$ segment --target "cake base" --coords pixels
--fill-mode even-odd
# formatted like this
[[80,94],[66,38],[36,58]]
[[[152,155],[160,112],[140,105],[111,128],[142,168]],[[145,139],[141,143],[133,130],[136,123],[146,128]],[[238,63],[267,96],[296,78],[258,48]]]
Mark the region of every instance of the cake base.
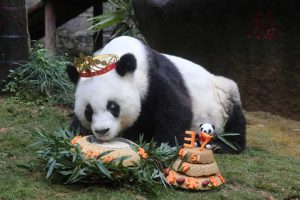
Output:
[[210,175],[219,173],[219,170],[217,165],[216,162],[214,162],[206,164],[196,164],[185,162],[184,162],[180,159],[178,159],[173,163],[172,168],[174,170],[175,170],[180,173],[184,174],[188,176],[195,177],[208,176]]
[[[77,136],[70,142],[73,144],[79,144],[82,151],[85,157],[90,158],[94,158],[98,159],[99,155],[100,155],[105,152],[110,152],[106,155],[101,157],[100,159],[104,162],[109,163],[107,162],[112,162],[116,159],[121,157],[125,157],[127,158],[123,160],[123,166],[127,167],[128,166],[134,166],[140,159],[138,152],[134,151],[132,147],[132,145],[136,145],[137,146],[136,144],[130,141],[123,138],[115,138],[108,142],[103,142],[99,141],[93,136],[88,136],[80,137],[82,136]],[[116,166],[119,162],[115,162]]]
[[212,176],[193,177],[187,176],[179,173],[173,170],[169,170],[166,174],[165,172],[166,178],[169,184],[180,188],[192,190],[209,190],[215,188],[226,182],[225,181],[224,179],[220,174],[210,175]]

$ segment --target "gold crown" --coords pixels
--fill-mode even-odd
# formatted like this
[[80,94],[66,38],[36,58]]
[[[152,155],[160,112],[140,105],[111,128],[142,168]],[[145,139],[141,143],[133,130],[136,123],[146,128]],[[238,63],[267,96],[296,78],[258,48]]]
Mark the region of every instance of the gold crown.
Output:
[[119,59],[117,55],[113,54],[104,54],[93,57],[91,56],[84,56],[82,53],[77,59],[76,57],[74,62],[77,70],[78,71],[80,76],[83,77],[89,77],[101,75],[110,71],[115,68],[116,64],[116,63]]

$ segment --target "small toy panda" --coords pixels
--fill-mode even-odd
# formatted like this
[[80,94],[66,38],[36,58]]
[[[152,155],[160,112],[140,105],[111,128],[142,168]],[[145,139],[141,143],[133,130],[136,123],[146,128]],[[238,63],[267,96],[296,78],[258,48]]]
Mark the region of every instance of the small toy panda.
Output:
[[214,135],[215,133],[215,126],[211,124],[207,123],[203,123],[205,124],[200,124],[199,129],[200,127],[200,132],[207,133],[211,135]]
[[184,130],[191,130],[198,131],[198,125],[204,121],[213,121],[216,128],[220,129],[225,121],[227,122],[224,128],[226,132],[237,132],[241,135],[230,137],[231,142],[237,147],[238,151],[234,151],[221,141],[214,141],[214,145],[219,146],[219,153],[238,153],[244,150],[246,142],[245,137],[245,119],[242,110],[239,92],[236,83],[229,79],[211,74],[201,66],[179,57],[159,53],[145,45],[140,41],[134,38],[123,36],[111,41],[101,50],[94,55],[107,54],[115,54],[120,58],[114,69],[104,74],[87,78],[80,77],[74,66],[68,66],[67,70],[70,80],[76,85],[75,100],[75,118],[71,127],[75,129],[82,126],[91,131],[100,140],[110,140],[116,136],[120,136],[134,141],[138,139],[139,134],[143,134],[146,140],[154,139],[158,145],[163,142],[167,142],[171,145],[175,145],[175,136],[180,144],[184,144]]
[[203,123],[205,124],[200,124],[199,129],[200,127],[199,140],[199,141],[201,145],[200,149],[203,149],[205,147],[206,149],[210,149],[213,147],[209,143],[215,135],[215,126],[211,124],[207,123]]

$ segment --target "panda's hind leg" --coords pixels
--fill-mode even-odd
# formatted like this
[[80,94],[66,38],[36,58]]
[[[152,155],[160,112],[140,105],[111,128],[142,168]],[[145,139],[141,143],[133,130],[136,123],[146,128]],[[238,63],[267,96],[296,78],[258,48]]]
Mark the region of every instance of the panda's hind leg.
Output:
[[219,139],[217,137],[214,141],[212,145],[212,148],[215,153],[227,153],[234,154],[241,153],[246,147],[246,120],[244,115],[242,111],[241,105],[234,102],[233,101],[232,108],[231,106],[229,117],[224,128],[224,133],[239,133],[239,135],[235,136],[227,136],[226,138],[229,142],[233,144],[237,150],[234,149]]

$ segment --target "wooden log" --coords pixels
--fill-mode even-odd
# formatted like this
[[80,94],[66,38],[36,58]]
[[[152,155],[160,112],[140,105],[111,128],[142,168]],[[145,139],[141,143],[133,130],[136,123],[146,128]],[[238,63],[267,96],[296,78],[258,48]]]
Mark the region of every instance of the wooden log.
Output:
[[8,75],[10,69],[13,69],[22,64],[26,63],[29,55],[29,38],[27,22],[27,15],[25,5],[25,0],[13,0],[15,1],[7,0],[0,0],[0,82]]

